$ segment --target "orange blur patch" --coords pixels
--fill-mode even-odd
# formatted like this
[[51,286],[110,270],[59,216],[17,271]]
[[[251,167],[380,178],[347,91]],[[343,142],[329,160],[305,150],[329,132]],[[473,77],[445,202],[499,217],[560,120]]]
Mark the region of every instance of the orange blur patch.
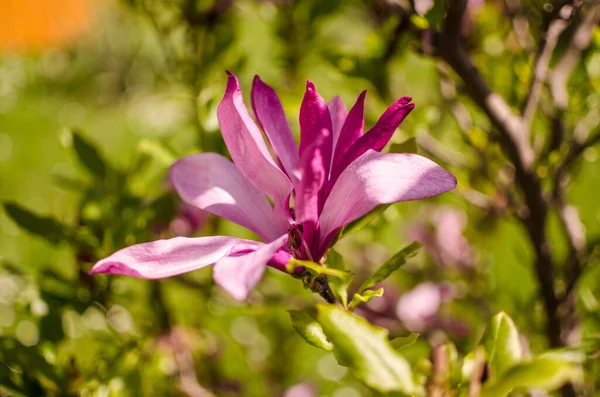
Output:
[[72,42],[81,37],[91,24],[91,0],[0,0],[0,50],[37,50],[52,47],[63,46]]

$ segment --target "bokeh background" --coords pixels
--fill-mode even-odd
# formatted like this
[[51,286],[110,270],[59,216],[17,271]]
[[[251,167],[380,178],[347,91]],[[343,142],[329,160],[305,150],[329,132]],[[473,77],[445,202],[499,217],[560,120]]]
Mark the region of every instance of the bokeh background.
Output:
[[[475,346],[492,314],[505,310],[522,331],[522,342],[532,354],[548,347],[547,320],[531,243],[519,218],[519,190],[511,181],[511,165],[492,138],[494,126],[465,92],[464,84],[437,55],[427,30],[444,19],[444,4],[433,2],[281,0],[277,1],[177,0],[0,0],[0,199],[7,204],[0,211],[0,395],[203,395],[205,388],[218,395],[359,397],[374,395],[337,364],[334,356],[308,345],[295,333],[286,311],[320,300],[297,280],[270,270],[247,303],[236,302],[212,284],[210,269],[159,282],[86,275],[94,261],[126,245],[168,236],[225,234],[253,238],[246,230],[180,203],[169,187],[165,172],[174,159],[200,151],[226,152],[218,128],[215,109],[224,92],[227,69],[239,75],[247,101],[253,76],[257,74],[278,91],[295,134],[305,81],[310,78],[326,101],[339,94],[349,109],[360,92],[367,88],[366,125],[371,127],[389,103],[408,94],[417,106],[396,133],[392,143],[405,144],[415,137],[418,152],[441,163],[458,177],[458,189],[439,198],[390,206],[381,216],[335,246],[359,280],[412,240],[424,243],[423,251],[385,283],[385,296],[362,308],[359,313],[398,336],[417,331],[423,336],[405,353],[416,367],[434,344],[452,340],[463,354]],[[490,87],[517,110],[530,90],[538,46],[543,47],[544,25],[564,2],[504,1],[469,1],[459,37]],[[576,134],[593,135],[600,120],[600,31],[596,20],[568,81],[568,106],[560,111],[564,131],[558,132],[550,87],[543,86],[538,112],[532,122],[532,142],[545,156],[534,171],[545,187]],[[566,197],[581,222],[574,224],[586,247],[586,261],[570,301],[571,324],[562,328],[564,343],[579,343],[600,333],[600,287],[596,244],[600,235],[598,147],[586,147],[570,172]],[[549,214],[546,232],[556,267],[555,288],[560,292],[567,282],[561,276],[570,254],[558,213]],[[549,63],[551,70],[572,45],[573,33],[593,3],[576,3],[574,21],[560,35]],[[592,361],[586,368],[585,384],[577,390],[593,395],[600,382],[600,366]]]

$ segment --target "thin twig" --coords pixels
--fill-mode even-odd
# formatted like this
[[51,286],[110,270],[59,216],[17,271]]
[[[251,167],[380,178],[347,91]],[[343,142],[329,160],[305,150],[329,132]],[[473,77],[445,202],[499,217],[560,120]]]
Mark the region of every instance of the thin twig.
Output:
[[527,97],[524,103],[522,115],[525,131],[530,132],[531,124],[539,102],[542,86],[545,82],[549,67],[550,60],[558,41],[560,35],[568,25],[567,20],[570,16],[572,7],[565,5],[559,14],[559,18],[552,21],[549,25],[542,48],[538,55],[534,69],[533,78],[531,82]]
[[556,105],[559,109],[564,110],[568,109],[568,100],[569,98],[567,86],[568,82],[573,71],[578,64],[583,50],[589,46],[592,36],[594,27],[600,19],[600,4],[596,4],[586,12],[583,20],[577,28],[575,32],[568,48],[563,56],[551,72],[550,81],[550,85],[553,98]]

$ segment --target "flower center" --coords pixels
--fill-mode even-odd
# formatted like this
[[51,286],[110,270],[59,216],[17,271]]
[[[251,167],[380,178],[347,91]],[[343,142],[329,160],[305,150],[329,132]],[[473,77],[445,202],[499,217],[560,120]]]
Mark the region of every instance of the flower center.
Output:
[[302,236],[300,228],[302,226],[293,224],[288,230],[288,234],[289,238],[288,240],[290,245],[291,253],[296,259],[302,259],[302,242],[303,244]]

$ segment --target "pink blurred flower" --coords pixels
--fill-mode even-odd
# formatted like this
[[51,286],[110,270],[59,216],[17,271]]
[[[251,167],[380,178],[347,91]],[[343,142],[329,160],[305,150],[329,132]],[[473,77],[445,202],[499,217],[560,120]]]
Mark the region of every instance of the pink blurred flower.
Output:
[[217,153],[202,153],[182,158],[171,167],[171,181],[183,202],[234,222],[256,233],[265,243],[226,236],[191,238],[180,237],[135,245],[119,251],[95,264],[90,273],[106,273],[153,279],[173,276],[215,263],[213,275],[215,282],[237,299],[244,300],[261,278],[267,265],[284,271],[292,257],[318,262],[329,247],[337,232],[345,225],[373,210],[377,205],[433,197],[456,187],[456,179],[432,161],[414,154],[380,153],[400,123],[414,107],[410,97],[402,97],[391,105],[370,130],[363,134],[364,121],[363,112],[365,91],[348,113],[340,98],[336,97],[327,105],[312,83],[308,81],[300,112],[300,143],[298,148],[275,91],[256,77],[252,89],[252,105],[259,125],[264,132],[274,154],[273,158],[260,130],[250,116],[244,102],[237,77],[230,72],[227,88],[217,112],[222,134],[234,163]]
[[427,282],[419,285],[412,290],[402,295],[398,301],[396,308],[396,313],[399,319],[402,321],[406,328],[412,332],[422,332],[431,327],[434,323],[443,299],[441,287],[433,283]]
[[396,314],[405,327],[412,332],[424,332],[433,329],[442,329],[452,333],[455,337],[462,338],[466,337],[469,332],[469,327],[467,323],[459,319],[452,316],[440,314],[440,310],[443,304],[452,300],[455,295],[455,291],[452,285],[443,283],[437,283],[425,282],[415,287],[415,288],[401,296],[396,306]]
[[459,210],[448,207],[442,207],[432,212],[428,221],[415,224],[410,227],[408,231],[408,235],[410,239],[421,242],[425,247],[429,253],[439,265],[446,267],[457,266],[463,268],[467,268],[472,266],[474,262],[474,253],[472,248],[468,241],[463,234],[465,228],[467,224],[467,219],[465,213]]
[[203,210],[186,203],[183,203],[178,210],[178,215],[169,223],[169,228],[172,233],[177,236],[189,236],[201,228],[209,215],[209,212]]
[[316,397],[317,395],[315,388],[313,385],[307,382],[303,382],[295,385],[286,390],[283,397]]

